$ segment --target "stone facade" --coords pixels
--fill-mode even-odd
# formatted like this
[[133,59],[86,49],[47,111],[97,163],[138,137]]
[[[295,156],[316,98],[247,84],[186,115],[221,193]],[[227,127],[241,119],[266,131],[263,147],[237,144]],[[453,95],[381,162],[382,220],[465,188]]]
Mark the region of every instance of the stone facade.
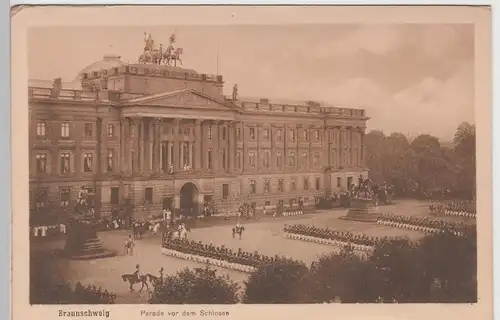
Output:
[[71,213],[76,202],[78,190],[82,185],[95,191],[98,211],[105,216],[120,210],[125,203],[130,203],[134,216],[158,215],[165,205],[178,209],[182,206],[181,195],[184,186],[189,185],[193,202],[200,204],[212,199],[219,209],[233,210],[244,202],[253,203],[259,208],[265,205],[275,206],[281,201],[286,205],[292,199],[303,198],[308,203],[314,203],[314,197],[345,189],[348,183],[356,183],[359,176],[367,174],[364,164],[363,140],[367,119],[364,110],[330,107],[311,101],[301,103],[243,99],[231,99],[224,97],[222,76],[199,74],[191,70],[164,66],[140,64],[124,66],[82,74],[82,90],[65,90],[57,79],[51,88],[29,87],[30,143],[30,204],[32,217],[47,216],[64,217]]

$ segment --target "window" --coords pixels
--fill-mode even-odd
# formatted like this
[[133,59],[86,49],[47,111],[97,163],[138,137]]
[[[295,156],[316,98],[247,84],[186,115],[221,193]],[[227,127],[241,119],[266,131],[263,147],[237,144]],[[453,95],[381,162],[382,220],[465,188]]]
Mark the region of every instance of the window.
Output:
[[182,145],[182,154],[183,156],[182,161],[182,165],[183,167],[191,165],[190,164],[190,153],[189,146],[188,142],[184,142]]
[[208,162],[208,169],[210,169],[211,170],[213,165],[212,160],[212,149],[210,148],[209,147],[207,156]]
[[290,184],[290,189],[293,191],[297,190],[296,189],[296,182],[295,178],[292,178]]
[[237,140],[241,140],[241,129],[238,127],[236,130],[236,136]]
[[222,196],[223,200],[227,200],[229,196],[229,184],[223,184],[222,187]]
[[184,134],[185,136],[189,136],[191,132],[190,128],[186,128],[185,130],[184,128]]
[[36,172],[39,173],[46,173],[47,157],[47,155],[42,153],[40,154],[36,154]]
[[263,134],[265,139],[268,140],[269,138],[269,129],[265,128]]
[[253,140],[255,140],[255,128],[249,128],[250,139],[251,138]]
[[83,171],[86,172],[92,172],[93,170],[93,154],[91,153],[84,153],[84,164]]
[[303,135],[304,133],[303,139],[304,137],[304,141],[308,141],[309,139],[309,133],[307,129],[305,129]]
[[276,161],[277,161],[276,163],[278,168],[281,168],[283,163],[283,157],[281,152],[277,152],[276,157]]
[[61,173],[66,174],[70,172],[70,153],[64,152],[66,153],[61,153],[60,157],[61,163],[60,161],[61,167]]
[[113,151],[112,149],[108,149],[107,158],[107,170],[108,172],[112,172],[113,170]]
[[208,127],[208,139],[210,139],[211,141],[212,137],[212,127],[210,124]]
[[47,195],[46,191],[43,191],[39,193],[36,199],[36,208],[38,209],[42,209],[46,207],[47,203]]
[[347,187],[350,189],[353,185],[353,177],[348,177],[347,180]]
[[267,168],[269,167],[269,161],[270,153],[266,151],[265,153],[264,151],[263,166]]
[[108,137],[113,137],[114,135],[114,125],[112,124],[107,124],[106,129],[106,133]]
[[264,193],[269,193],[270,191],[270,181],[269,179],[265,179],[264,182]]
[[269,201],[265,201],[265,206],[271,206],[271,202]]
[[303,164],[304,167],[308,167],[309,157],[307,152],[303,152],[302,154]]
[[283,178],[279,178],[278,181],[278,191],[280,192],[284,192],[284,182]]
[[296,140],[295,131],[294,129],[290,129],[290,137],[292,141],[295,141]]
[[255,153],[253,152],[249,152],[248,154],[248,158],[249,164],[251,167],[255,167]]
[[309,182],[308,177],[304,177],[303,182],[303,188],[304,190],[308,190],[309,188]]
[[250,180],[250,193],[255,194],[256,192],[256,181],[254,180]]
[[85,136],[88,137],[92,137],[93,135],[93,127],[92,123],[85,123],[84,132],[85,132]]
[[222,129],[222,140],[226,140],[226,129],[224,126]]
[[315,182],[315,188],[318,192],[320,189],[320,177],[316,177]]
[[68,122],[64,122],[62,123],[61,124],[61,137],[65,137],[65,138],[70,136],[70,129],[69,124]]
[[111,192],[110,197],[110,201],[112,205],[118,205],[119,203],[119,187],[111,187],[110,190]]
[[289,166],[293,167],[296,166],[295,152],[290,152],[289,157]]
[[341,186],[341,177],[337,177],[337,188],[340,188]]
[[241,152],[237,152],[236,157],[236,169],[241,169]]
[[315,139],[318,140],[320,139],[320,134],[319,130],[315,130]]
[[282,140],[282,130],[280,129],[279,128],[276,132],[277,139],[280,141]]
[[320,156],[319,152],[315,152],[314,157],[314,166],[317,166],[319,163]]
[[41,123],[37,123],[36,130],[36,132],[37,136],[46,136],[46,126],[47,126],[45,122],[39,122]]
[[152,204],[153,202],[153,188],[151,187],[146,187],[145,190],[145,204]]
[[61,207],[65,207],[69,206],[70,202],[70,188],[61,188],[60,191],[60,203]]

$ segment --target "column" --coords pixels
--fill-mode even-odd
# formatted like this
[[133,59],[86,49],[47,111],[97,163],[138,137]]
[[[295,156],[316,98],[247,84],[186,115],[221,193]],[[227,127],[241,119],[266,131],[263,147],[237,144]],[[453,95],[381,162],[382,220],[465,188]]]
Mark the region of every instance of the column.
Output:
[[345,165],[344,160],[344,152],[345,154],[344,145],[344,134],[345,130],[344,127],[340,127],[339,132],[340,135],[339,140],[339,166],[343,166],[342,167]]
[[156,174],[157,173],[161,171],[161,140],[160,123],[161,119],[159,118],[155,118],[153,122],[153,170]]
[[234,170],[235,159],[236,155],[235,128],[235,124],[234,122],[230,122],[228,128],[228,142],[229,140],[228,157],[229,164],[228,166],[229,172],[233,172]]
[[127,118],[122,117],[120,120],[120,144],[119,171],[126,172],[128,171],[127,164],[127,154],[126,150],[127,146],[127,140],[126,136],[128,135],[129,126],[128,128],[129,123]]
[[323,155],[320,158],[321,163],[318,165],[323,168],[329,166],[329,156],[330,152],[329,147],[329,129],[326,125],[322,129],[321,143]]
[[365,147],[364,143],[365,129],[367,128],[363,127],[361,128],[360,129],[360,165],[364,170],[365,166]]
[[200,170],[202,161],[201,160],[203,155],[202,146],[202,133],[201,120],[195,120],[195,140],[194,153],[195,151],[194,159],[194,163],[192,163],[192,167],[197,170]]
[[219,158],[220,158],[219,141],[220,138],[219,133],[219,127],[220,121],[214,121],[214,123],[212,127],[212,134],[213,146],[214,146],[212,154],[213,160],[212,158],[213,164],[213,172],[219,172],[220,168]]
[[311,129],[315,128],[313,126],[309,126],[307,129],[309,132],[309,143],[308,141],[309,146],[308,153],[309,157],[308,162],[308,169],[312,167],[313,167],[314,158],[313,151],[312,142],[314,138],[315,140],[314,133],[315,135],[314,130],[311,135]]
[[146,142],[145,135],[145,118],[141,118],[139,124],[140,130],[139,139],[139,170],[140,172],[144,172],[146,168],[145,163],[145,140]]
[[133,167],[133,163],[134,161],[133,157],[134,151],[133,153],[134,147],[134,138],[135,134],[134,129],[133,119],[130,119],[129,121],[127,138],[128,140],[127,158],[128,166],[128,170],[130,174],[132,174],[134,169]]
[[179,137],[179,131],[180,119],[175,119],[173,120],[174,126],[174,131],[173,140],[174,138],[173,145],[173,159],[172,157],[173,162],[172,162],[174,169],[174,171],[180,168],[180,165],[181,161],[179,157],[179,140],[178,135]]
[[153,148],[153,138],[154,140],[153,133],[154,128],[153,119],[149,117],[147,126],[148,128],[148,133],[147,138],[148,136],[147,151],[147,158],[146,156],[147,161],[147,165],[146,167],[148,172],[152,172],[153,170],[153,153],[154,155]]
[[193,162],[194,158],[193,153],[194,150],[193,149],[194,143],[190,141],[189,144],[189,164],[192,169],[194,168],[194,164]]
[[135,173],[139,171],[140,156],[140,152],[139,147],[140,143],[139,138],[140,140],[140,131],[139,133],[141,118],[138,117],[133,119],[133,128],[134,135],[132,140],[133,150],[133,166],[132,171]]

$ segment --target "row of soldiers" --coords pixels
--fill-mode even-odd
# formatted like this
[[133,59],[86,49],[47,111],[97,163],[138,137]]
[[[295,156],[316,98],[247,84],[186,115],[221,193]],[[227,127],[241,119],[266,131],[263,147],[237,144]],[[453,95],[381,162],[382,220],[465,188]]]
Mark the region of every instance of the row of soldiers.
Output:
[[366,234],[355,233],[328,228],[319,228],[314,226],[298,224],[292,225],[285,225],[284,232],[325,239],[342,242],[349,243],[356,245],[374,246],[380,243],[392,240],[397,238],[389,237],[377,237],[365,235]]
[[461,221],[453,221],[451,220],[447,221],[439,219],[432,219],[424,217],[409,216],[390,214],[383,214],[377,219],[380,221],[387,221],[393,223],[397,227],[403,227],[408,225],[423,228],[432,229],[436,229],[448,232],[455,233],[462,233],[472,231],[475,227],[474,225],[470,225],[465,223]]
[[429,210],[433,213],[443,214],[448,211],[462,213],[471,213],[475,215],[476,211],[476,201],[467,201],[461,200],[463,201],[455,201],[447,203],[437,202],[429,202]]
[[262,265],[271,264],[279,262],[294,261],[293,259],[277,255],[273,257],[266,256],[256,251],[252,253],[246,252],[239,248],[237,252],[223,246],[216,246],[212,244],[203,244],[200,240],[199,242],[179,239],[171,239],[168,237],[163,237],[163,247],[173,250],[189,254],[230,262],[254,267],[258,267]]

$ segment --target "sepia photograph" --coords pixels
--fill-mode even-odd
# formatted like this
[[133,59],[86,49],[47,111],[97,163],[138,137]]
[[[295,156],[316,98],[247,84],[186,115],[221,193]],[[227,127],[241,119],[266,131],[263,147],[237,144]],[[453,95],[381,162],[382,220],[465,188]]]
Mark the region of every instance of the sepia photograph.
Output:
[[[144,24],[93,26],[40,26],[28,28],[26,35],[27,78],[27,158],[29,182],[24,201],[29,203],[28,224],[15,234],[29,242],[29,305],[65,305],[154,304],[158,305],[307,304],[476,304],[478,300],[478,220],[491,217],[491,211],[479,209],[476,154],[477,94],[477,30],[472,22],[415,23],[393,22],[380,23],[331,21],[288,24]],[[203,308],[196,316],[225,316],[223,309]]]

